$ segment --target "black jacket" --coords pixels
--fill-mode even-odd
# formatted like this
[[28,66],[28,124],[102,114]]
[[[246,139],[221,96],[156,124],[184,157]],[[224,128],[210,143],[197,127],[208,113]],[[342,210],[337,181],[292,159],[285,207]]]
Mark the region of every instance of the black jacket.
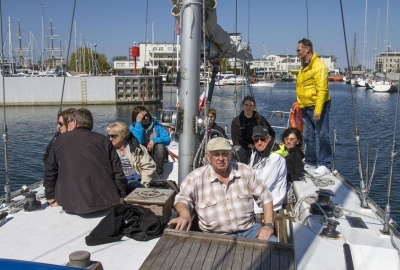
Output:
[[269,134],[273,138],[275,138],[275,133],[269,122],[261,115],[257,111],[253,111],[253,115],[251,118],[247,118],[242,110],[242,112],[232,120],[231,129],[231,133],[233,145],[239,145],[248,150],[248,144],[254,144],[252,137],[253,127],[259,125],[263,126],[267,126]]
[[287,181],[291,182],[301,180],[302,174],[303,168],[304,170],[304,165],[302,161],[305,155],[304,154],[302,150],[299,147],[295,147],[291,149],[286,157],[287,171]]
[[48,144],[45,150],[45,152],[43,156],[43,164],[45,165],[51,149],[52,147],[52,145],[57,138],[61,133],[58,130],[54,135],[53,137]]
[[127,182],[126,178],[123,172],[121,163],[118,155],[110,141],[104,136],[88,129],[79,127],[58,137],[53,144],[45,166],[46,170],[44,179],[45,195],[47,199],[55,198],[57,202],[65,211],[81,214],[93,212],[108,208],[119,203],[119,198],[126,196],[125,190]]
[[169,217],[160,216],[156,216],[150,209],[137,205],[120,204],[115,206],[107,216],[103,218],[100,222],[85,239],[87,245],[91,246],[109,243],[121,240],[124,235],[139,241],[147,241],[161,236],[169,220]]

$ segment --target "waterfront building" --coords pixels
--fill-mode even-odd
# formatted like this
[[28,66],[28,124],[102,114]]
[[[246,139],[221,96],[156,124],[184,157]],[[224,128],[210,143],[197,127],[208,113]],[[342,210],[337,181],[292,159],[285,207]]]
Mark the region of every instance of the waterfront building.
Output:
[[[146,43],[144,42],[139,44],[140,55],[136,60],[136,67],[138,71],[138,74],[140,74],[140,70],[145,66],[148,70],[149,74],[157,74],[159,69],[161,70],[161,73],[166,73],[168,69],[172,68],[177,66],[178,62],[177,55],[177,49],[179,49],[179,45],[172,43]],[[133,74],[134,70],[134,65],[135,61],[130,54],[127,60],[115,60],[113,64],[113,68],[117,74]]]
[[383,52],[379,53],[379,55],[375,57],[375,71],[379,73],[387,72],[388,73],[399,73],[400,71],[400,52],[393,51],[389,51],[387,52]]

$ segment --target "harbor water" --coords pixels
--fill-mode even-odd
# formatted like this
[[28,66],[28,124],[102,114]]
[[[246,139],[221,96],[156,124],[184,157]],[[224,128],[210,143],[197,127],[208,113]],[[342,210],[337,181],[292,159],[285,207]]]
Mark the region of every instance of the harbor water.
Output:
[[[333,143],[333,132],[337,133],[335,157],[335,167],[343,176],[352,181],[355,185],[359,186],[360,177],[355,138],[355,123],[356,121],[360,136],[363,173],[363,179],[366,179],[365,171],[366,165],[366,148],[370,144],[369,162],[369,179],[373,168],[373,163],[376,151],[378,151],[378,157],[369,195],[383,208],[387,202],[388,183],[390,172],[391,155],[393,140],[397,141],[396,147],[399,148],[400,132],[398,128],[394,139],[394,126],[396,110],[397,93],[379,93],[359,88],[352,88],[348,85],[340,83],[330,83],[329,87],[332,100],[330,116],[331,139]],[[34,183],[42,179],[44,174],[44,167],[42,159],[46,146],[53,136],[56,129],[58,106],[19,106],[17,107],[6,107],[6,121],[8,129],[8,167],[12,190]],[[295,100],[295,83],[277,83],[274,88],[253,89],[256,101],[257,110],[268,119],[269,111],[288,111]],[[222,128],[226,126],[229,134],[232,119],[241,109],[240,103],[243,96],[250,93],[242,86],[226,86],[215,88],[211,106],[217,109],[217,122]],[[94,130],[105,135],[105,130],[108,125],[116,121],[120,121],[130,124],[133,105],[90,105],[86,107],[94,114]],[[400,223],[400,159],[396,158],[394,163],[393,184],[391,191],[391,208],[394,219]],[[173,107],[176,103],[176,88],[168,86],[164,88],[163,107]],[[4,143],[0,147],[0,175],[5,176]],[[148,105],[149,109],[157,116],[160,108],[155,105]],[[0,195],[4,195],[4,176],[0,184]],[[4,127],[4,118],[1,112],[0,125]],[[237,101],[235,106],[234,94],[237,90]],[[353,111],[352,100],[354,100],[355,109]],[[67,109],[68,105],[62,108]]]

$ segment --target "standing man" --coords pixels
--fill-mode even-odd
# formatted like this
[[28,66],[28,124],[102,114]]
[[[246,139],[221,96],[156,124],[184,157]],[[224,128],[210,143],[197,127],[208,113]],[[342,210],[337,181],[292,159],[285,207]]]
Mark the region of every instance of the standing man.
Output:
[[[189,210],[195,209],[199,218],[199,228],[204,232],[225,234],[235,236],[250,238],[257,238],[262,240],[275,239],[276,242],[276,236],[271,237],[274,231],[272,201],[272,197],[268,190],[261,182],[255,173],[249,166],[235,161],[231,161],[232,155],[232,149],[227,139],[222,137],[217,137],[209,141],[207,145],[207,158],[210,164],[193,170],[182,182],[180,192],[175,198],[175,202],[174,206],[180,217],[171,220],[168,224],[177,224],[176,229],[181,230],[185,229],[190,230],[191,224],[191,218]],[[264,226],[255,222],[255,216],[253,206],[253,198],[264,211]]]
[[[317,55],[313,50],[313,43],[309,40],[304,38],[298,42],[297,49],[298,56],[301,60],[301,67],[298,75],[296,89],[297,101],[302,111],[302,116],[304,124],[304,129],[303,136],[306,147],[305,152],[305,167],[312,168],[316,167],[315,174],[320,175],[324,175],[330,172],[331,166],[331,160],[332,152],[330,143],[329,124],[329,115],[331,103],[328,87],[328,71],[326,65]],[[316,151],[316,136],[318,136],[319,142],[319,151],[317,155]]]
[[79,214],[84,214],[106,209],[112,206],[123,202],[127,181],[123,171],[120,159],[112,144],[107,137],[92,131],[93,125],[93,117],[90,111],[82,108],[80,108],[69,115],[67,123],[68,127],[68,132],[59,137],[53,144],[48,158],[45,165],[46,170],[44,179],[45,195],[47,201],[51,207],[61,205],[66,212],[71,212]]

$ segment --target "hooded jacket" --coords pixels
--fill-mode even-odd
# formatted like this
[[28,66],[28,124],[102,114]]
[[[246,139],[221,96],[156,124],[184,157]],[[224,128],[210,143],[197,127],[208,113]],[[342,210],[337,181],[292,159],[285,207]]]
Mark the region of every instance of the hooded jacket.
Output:
[[[281,209],[284,200],[286,196],[286,190],[287,182],[286,178],[287,174],[286,161],[281,155],[271,151],[275,151],[280,148],[272,139],[269,144],[265,150],[261,153],[257,151],[253,151],[250,159],[249,166],[253,168],[257,175],[268,189],[272,195],[273,199],[273,207],[274,211]],[[262,213],[262,208],[259,208],[255,203],[255,213]],[[261,157],[256,160],[256,155],[261,155]]]
[[[156,144],[163,143],[166,147],[170,144],[171,139],[169,135],[169,134],[159,122],[154,118],[153,118],[149,124],[150,125],[144,126],[143,126],[141,122],[136,122],[130,125],[129,129],[131,132],[137,139],[141,145],[147,146],[147,145],[150,139],[151,140]],[[154,134],[153,138],[152,134]]]
[[156,164],[148,153],[145,147],[139,144],[136,138],[131,134],[130,138],[127,141],[129,145],[130,151],[128,158],[132,167],[141,177],[142,183],[149,183],[152,179],[153,174],[156,170]]
[[309,64],[305,67],[303,67],[305,61],[302,61],[302,67],[298,75],[296,87],[297,103],[298,101],[299,108],[303,108],[315,106],[314,111],[315,114],[321,114],[323,107],[324,103],[330,100],[330,97],[328,89],[328,70],[324,62],[319,58],[314,51],[311,59]]

